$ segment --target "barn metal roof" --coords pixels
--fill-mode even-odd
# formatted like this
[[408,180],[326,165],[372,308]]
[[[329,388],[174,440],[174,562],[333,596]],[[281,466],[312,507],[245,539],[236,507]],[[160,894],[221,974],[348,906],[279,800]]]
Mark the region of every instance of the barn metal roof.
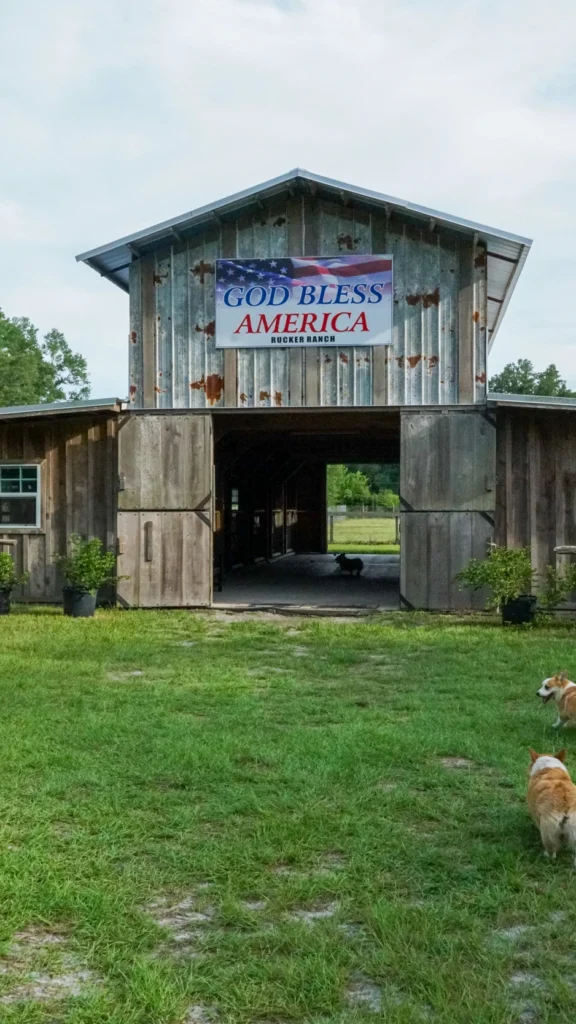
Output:
[[555,396],[494,393],[488,393],[486,402],[499,406],[531,408],[540,408],[570,410],[576,411],[576,398]]
[[63,401],[51,403],[5,407],[0,407],[0,420],[50,416],[61,414],[68,414],[76,412],[98,412],[102,411],[119,412],[126,406],[125,401],[118,398],[107,398],[103,399],[90,399],[71,401]]
[[345,194],[361,205],[399,211],[418,221],[449,227],[464,234],[474,236],[487,246],[488,256],[488,328],[491,346],[501,322],[531,246],[531,240],[390,196],[296,168],[282,175],[232,195],[78,255],[75,259],[85,263],[125,291],[129,291],[128,278],[129,266],[133,258],[158,247],[186,237],[247,207],[287,191],[311,192],[332,199]]

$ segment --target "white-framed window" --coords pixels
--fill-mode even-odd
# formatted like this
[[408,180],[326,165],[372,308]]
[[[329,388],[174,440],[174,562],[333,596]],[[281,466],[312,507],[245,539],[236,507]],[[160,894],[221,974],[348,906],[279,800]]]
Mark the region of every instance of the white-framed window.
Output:
[[40,527],[40,466],[33,464],[13,464],[0,463],[0,532],[13,528],[26,528],[31,529]]

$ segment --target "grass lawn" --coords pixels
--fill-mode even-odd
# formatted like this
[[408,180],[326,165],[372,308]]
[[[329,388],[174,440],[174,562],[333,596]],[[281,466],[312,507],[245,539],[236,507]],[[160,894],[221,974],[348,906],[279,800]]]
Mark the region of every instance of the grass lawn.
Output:
[[392,554],[399,553],[399,545],[395,544],[395,523],[393,518],[369,519],[359,519],[335,520],[333,526],[333,541],[328,546],[328,551],[336,553],[340,552],[362,554]]
[[330,553],[363,554],[399,554],[400,549],[399,545],[391,544],[361,544],[343,543],[341,544],[333,543],[328,545],[328,550]]
[[[556,669],[574,668],[575,631],[565,625],[506,633],[496,626],[405,615],[370,621],[226,620],[184,613],[100,612],[94,621],[70,621],[49,610],[31,610],[0,620],[1,751],[0,798],[0,1021],[4,1024],[207,1024],[213,1022],[366,1022],[466,1024],[568,1024],[576,1019],[576,879],[567,856],[552,866],[545,861],[524,804],[529,745],[551,751],[553,710],[536,702],[535,687]],[[576,774],[576,735],[567,734],[568,764]]]

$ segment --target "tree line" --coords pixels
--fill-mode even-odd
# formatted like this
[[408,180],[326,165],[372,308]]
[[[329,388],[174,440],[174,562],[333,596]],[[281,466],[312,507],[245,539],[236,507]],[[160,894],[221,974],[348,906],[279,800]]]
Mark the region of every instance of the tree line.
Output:
[[7,318],[0,309],[0,406],[37,404],[87,398],[91,393],[86,359],[80,354],[73,351],[62,333],[56,329],[49,330],[41,339],[37,329],[28,318]]
[[352,465],[337,464],[328,466],[327,475],[327,499],[329,507],[340,505],[370,505],[386,511],[394,511],[399,505],[399,496],[397,492],[399,467],[380,465]]

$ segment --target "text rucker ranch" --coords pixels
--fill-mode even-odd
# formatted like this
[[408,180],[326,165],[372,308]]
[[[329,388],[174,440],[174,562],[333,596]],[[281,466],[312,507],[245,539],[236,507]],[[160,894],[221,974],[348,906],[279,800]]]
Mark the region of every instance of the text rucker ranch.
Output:
[[216,347],[244,348],[283,345],[375,345],[390,344],[392,339],[392,256],[354,255],[327,258],[309,257],[274,259],[217,259],[216,308]]

